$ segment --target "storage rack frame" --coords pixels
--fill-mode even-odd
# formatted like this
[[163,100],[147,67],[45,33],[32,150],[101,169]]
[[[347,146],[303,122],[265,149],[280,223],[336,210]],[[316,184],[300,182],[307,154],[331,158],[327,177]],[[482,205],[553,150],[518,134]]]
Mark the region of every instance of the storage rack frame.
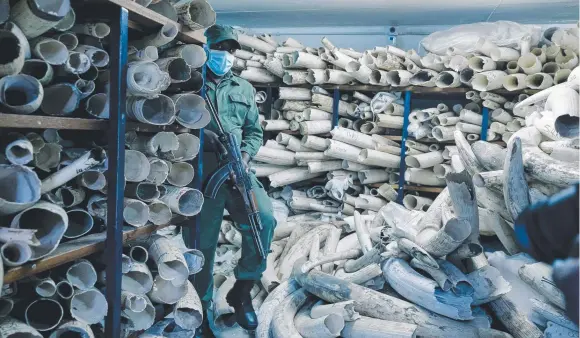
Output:
[[[110,92],[108,96],[110,115],[108,120],[35,115],[25,115],[7,114],[0,111],[0,129],[40,129],[53,128],[63,130],[107,131],[108,159],[107,181],[108,183],[106,232],[93,234],[60,244],[52,254],[40,260],[7,270],[4,276],[4,284],[9,284],[73,261],[105,250],[104,258],[106,262],[106,286],[105,295],[109,307],[105,322],[105,337],[118,338],[121,334],[121,259],[124,244],[139,237],[148,235],[169,225],[149,225],[128,230],[123,228],[123,219],[125,131],[152,132],[168,131],[175,132],[189,132],[191,130],[175,124],[168,126],[156,126],[130,121],[126,117],[126,82],[129,30],[148,33],[154,32],[167,23],[174,23],[178,29],[177,41],[202,45],[206,42],[202,30],[192,30],[130,0],[84,0],[70,2],[75,7],[83,7],[76,10],[78,17],[97,18],[108,22],[111,28],[109,40],[110,72]],[[202,156],[200,152],[196,169],[196,179],[192,187],[201,189]],[[203,138],[203,130],[191,131],[199,135],[201,144]],[[187,241],[192,247],[196,247],[196,241]],[[195,230],[190,237],[197,238]],[[195,216],[192,223],[198,224]]]

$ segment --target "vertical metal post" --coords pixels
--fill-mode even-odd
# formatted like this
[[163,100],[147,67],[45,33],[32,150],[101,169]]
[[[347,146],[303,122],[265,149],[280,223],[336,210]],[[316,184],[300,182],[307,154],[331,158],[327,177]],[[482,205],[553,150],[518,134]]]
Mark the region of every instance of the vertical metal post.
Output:
[[126,119],[125,115],[126,103],[126,71],[128,44],[128,11],[121,7],[113,7],[114,14],[111,21],[111,35],[109,52],[111,61],[110,78],[110,94],[109,98],[110,114],[110,126],[108,138],[108,164],[107,179],[108,183],[106,257],[107,264],[106,269],[106,297],[109,307],[105,322],[105,336],[109,338],[120,338],[121,300],[121,263],[123,244],[123,217],[122,219],[124,191],[125,127]]
[[411,91],[405,91],[404,110],[404,120],[402,132],[401,147],[400,160],[399,183],[398,190],[397,203],[402,204],[403,199],[404,195],[405,174],[406,168],[405,159],[406,155],[405,150],[405,145],[408,135],[409,116],[411,111]]
[[483,107],[482,112],[482,123],[480,139],[484,141],[488,140],[487,139],[487,134],[489,123],[489,110],[487,107]]
[[266,100],[264,103],[264,114],[266,118],[266,119],[270,120],[272,118],[271,115],[271,110],[273,99],[272,91],[272,87],[270,86],[269,85],[266,89],[266,93],[267,95]]
[[333,92],[333,97],[332,118],[332,126],[333,128],[337,126],[338,126],[339,112],[340,92],[338,88],[335,88]]

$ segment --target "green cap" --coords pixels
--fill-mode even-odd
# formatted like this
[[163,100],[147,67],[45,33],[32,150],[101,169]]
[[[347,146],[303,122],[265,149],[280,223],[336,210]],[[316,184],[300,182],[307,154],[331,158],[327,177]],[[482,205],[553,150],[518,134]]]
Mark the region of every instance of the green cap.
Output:
[[213,44],[221,42],[226,40],[230,40],[234,41],[237,49],[242,49],[238,41],[238,35],[231,26],[214,25],[205,30],[205,35],[207,39],[207,43],[210,47]]

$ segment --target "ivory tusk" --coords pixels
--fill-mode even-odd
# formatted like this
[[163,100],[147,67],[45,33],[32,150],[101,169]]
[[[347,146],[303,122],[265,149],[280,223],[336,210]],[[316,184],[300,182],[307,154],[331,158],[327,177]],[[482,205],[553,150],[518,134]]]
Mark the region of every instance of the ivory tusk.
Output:
[[43,332],[54,329],[61,321],[63,317],[63,308],[61,304],[53,299],[46,298],[42,298],[33,301],[26,307],[24,315],[27,324],[38,331]]
[[59,297],[64,300],[66,299],[70,299],[73,297],[74,293],[74,288],[71,283],[66,280],[63,279],[56,284],[56,292],[58,296]]
[[30,260],[32,256],[32,250],[28,244],[28,243],[21,241],[9,241],[2,245],[0,249],[0,253],[2,257],[3,264],[6,266],[19,266],[24,264]]
[[468,274],[467,277],[474,289],[473,300],[473,305],[479,305],[487,303],[497,299],[511,290],[511,286],[501,275],[497,268],[487,265]]
[[144,37],[140,40],[131,42],[131,45],[137,49],[142,49],[148,46],[160,47],[172,41],[177,36],[178,32],[177,26],[173,23],[168,23],[163,25],[159,31],[148,36]]
[[507,149],[507,156],[504,163],[503,194],[507,209],[511,215],[512,219],[516,219],[523,210],[528,207],[530,203],[529,196],[529,188],[524,173],[524,167],[522,157],[522,147],[521,140],[517,137],[511,140]]
[[174,284],[180,285],[184,283],[189,275],[188,266],[182,253],[174,246],[171,243],[167,238],[160,236],[156,236],[150,240],[149,253],[158,266],[159,275],[166,280],[170,281]]
[[[2,334],[8,337],[18,336],[20,335],[29,338],[41,338],[43,337],[37,330],[30,326],[11,317],[0,318],[0,330],[2,330]],[[53,303],[48,303],[51,305]]]
[[440,269],[435,269],[424,263],[414,258],[411,260],[410,264],[413,268],[422,270],[431,276],[443,291],[450,291],[453,285],[446,274]]
[[153,46],[146,46],[146,47],[140,50],[135,49],[129,51],[128,60],[129,62],[138,61],[155,61],[159,58],[158,49],[157,47]]
[[159,275],[155,277],[151,291],[147,295],[153,302],[165,304],[175,304],[187,294],[187,282],[180,285],[175,285],[172,281],[166,280],[162,278]]
[[552,269],[549,265],[539,262],[538,263],[526,264],[519,268],[518,273],[521,279],[539,293],[541,294],[553,304],[561,309],[565,309],[565,298],[561,290],[556,287],[552,279]]
[[354,321],[359,319],[362,317],[354,309],[354,301],[351,300],[349,301],[340,302],[332,304],[326,304],[325,305],[323,301],[319,301],[314,304],[310,311],[310,317],[314,319],[320,318],[326,316],[330,314],[338,314],[342,316],[345,321]]
[[77,238],[87,234],[87,233],[91,231],[94,225],[94,221],[92,216],[88,212],[83,209],[75,209],[67,211],[69,222],[68,227],[66,231],[63,236],[64,238],[71,239]]
[[124,200],[123,217],[124,221],[128,224],[136,227],[140,227],[145,225],[149,219],[149,210],[147,205],[143,202],[135,199],[125,198]]
[[412,76],[409,81],[411,85],[421,86],[426,87],[435,87],[435,82],[438,75],[438,72],[430,69],[424,69],[419,71]]
[[533,306],[533,313],[539,315],[545,320],[564,327],[574,331],[578,332],[578,326],[568,318],[564,311],[553,306],[538,299],[533,298],[530,300]]
[[40,279],[34,282],[34,289],[37,295],[44,298],[48,298],[54,296],[56,292],[56,285],[54,281],[49,277],[41,279]]
[[300,289],[300,285],[292,279],[284,282],[271,292],[262,304],[258,312],[258,327],[256,331],[256,337],[261,338],[266,338],[270,337],[270,327],[276,311],[275,311],[283,301],[297,290]]
[[90,324],[95,324],[103,320],[107,313],[108,309],[107,301],[104,295],[98,290],[94,288],[86,290],[76,290],[70,301],[71,314],[74,319]]
[[94,338],[94,334],[92,330],[89,325],[80,321],[71,320],[60,324],[57,329],[50,334],[49,338],[64,338],[70,335],[77,335],[81,338]]
[[[476,334],[473,328],[465,324],[456,322],[444,317],[434,314],[405,301],[350,283],[342,281],[338,278],[330,276],[314,270],[309,273],[297,275],[298,280],[308,291],[329,302],[335,302],[346,301],[351,299],[355,299],[355,309],[363,315],[373,317],[379,319],[387,319],[391,320],[417,324],[419,327],[417,331],[418,335],[425,334],[429,335],[446,336],[453,334],[464,337],[475,337]],[[346,293],[340,293],[325,287],[320,288],[320,285],[329,285],[329,283],[336,285],[345,290],[350,290]],[[445,332],[438,331],[428,324],[430,323],[438,323],[435,328],[443,322],[445,323]],[[414,309],[414,313],[413,318],[406,317],[404,309]],[[327,281],[319,284],[320,278]],[[393,304],[385,308],[384,304]]]
[[[11,53],[0,64],[0,76],[15,75],[20,73],[24,65],[26,53],[26,47],[28,47],[28,53],[30,53],[27,40],[23,39],[25,41],[26,45],[21,44],[21,39],[16,32],[8,30],[3,30],[0,34],[0,41],[5,49]],[[19,28],[12,24],[13,28],[17,29]]]
[[175,118],[175,105],[169,96],[159,95],[157,97],[149,99],[148,98],[130,97],[127,101],[127,116],[140,122],[155,125],[166,125],[172,122]]
[[191,282],[187,281],[187,292],[184,297],[177,302],[174,307],[173,314],[176,324],[180,326],[181,328],[193,331],[202,324],[203,312],[199,297]]
[[130,270],[122,275],[121,289],[127,291],[140,295],[144,295],[149,292],[152,288],[153,284],[153,278],[151,273],[147,265],[135,262],[131,265]]
[[155,309],[147,296],[137,295],[124,291],[121,294],[121,301],[124,305],[122,308],[121,316],[129,321],[126,325],[134,330],[145,330],[151,327],[155,319]]
[[344,327],[345,322],[343,317],[340,315],[335,313],[331,313],[319,318],[312,318],[309,314],[312,308],[312,305],[317,301],[310,296],[309,299],[304,306],[300,309],[294,318],[294,325],[299,333],[303,337],[323,337],[327,338],[338,337]]
[[0,79],[0,92],[1,96],[0,101],[0,105],[9,111],[16,114],[30,114],[38,109],[43,101],[44,91],[39,81],[32,76],[19,74],[6,76]]
[[405,238],[400,238],[397,242],[398,248],[402,251],[419,260],[425,264],[434,268],[439,268],[437,261],[427,252],[417,244]]
[[473,318],[470,306],[472,301],[471,297],[465,296],[458,296],[451,293],[437,290],[438,286],[435,282],[422,276],[409,267],[403,260],[390,258],[383,267],[384,276],[391,286],[400,294],[418,304],[436,313],[452,318],[460,320],[468,320]]
[[465,220],[451,219],[449,221],[445,222],[443,227],[438,230],[431,228],[426,228],[417,234],[415,241],[427,252],[439,257],[449,254],[455,250],[468,238],[471,233],[469,228],[467,227],[469,223]]
[[95,270],[92,264],[87,260],[82,259],[78,261],[69,268],[66,273],[66,277],[70,284],[82,291],[88,290],[94,287],[94,286],[97,281],[97,275]]
[[279,267],[280,266],[279,276],[281,280],[285,280],[289,278],[295,262],[302,257],[306,255],[312,246],[312,242],[316,239],[316,234],[320,238],[325,238],[332,229],[335,227],[331,225],[322,225],[309,231],[292,245],[287,242],[288,251],[287,251],[281,255]]
[[132,261],[135,262],[143,264],[147,263],[148,257],[148,251],[142,246],[132,246],[129,252],[129,255]]
[[406,323],[389,321],[363,316],[357,320],[345,323],[345,326],[341,333],[341,337],[347,338],[364,337],[374,338],[385,337],[392,337],[411,338],[416,337],[417,325]]

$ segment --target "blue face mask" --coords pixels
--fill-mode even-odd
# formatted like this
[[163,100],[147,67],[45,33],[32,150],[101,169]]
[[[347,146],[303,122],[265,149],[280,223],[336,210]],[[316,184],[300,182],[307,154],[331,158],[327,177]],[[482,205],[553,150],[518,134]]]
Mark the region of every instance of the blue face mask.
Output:
[[235,57],[227,51],[213,50],[209,50],[209,55],[207,65],[214,74],[218,76],[222,76],[229,72],[233,65]]

